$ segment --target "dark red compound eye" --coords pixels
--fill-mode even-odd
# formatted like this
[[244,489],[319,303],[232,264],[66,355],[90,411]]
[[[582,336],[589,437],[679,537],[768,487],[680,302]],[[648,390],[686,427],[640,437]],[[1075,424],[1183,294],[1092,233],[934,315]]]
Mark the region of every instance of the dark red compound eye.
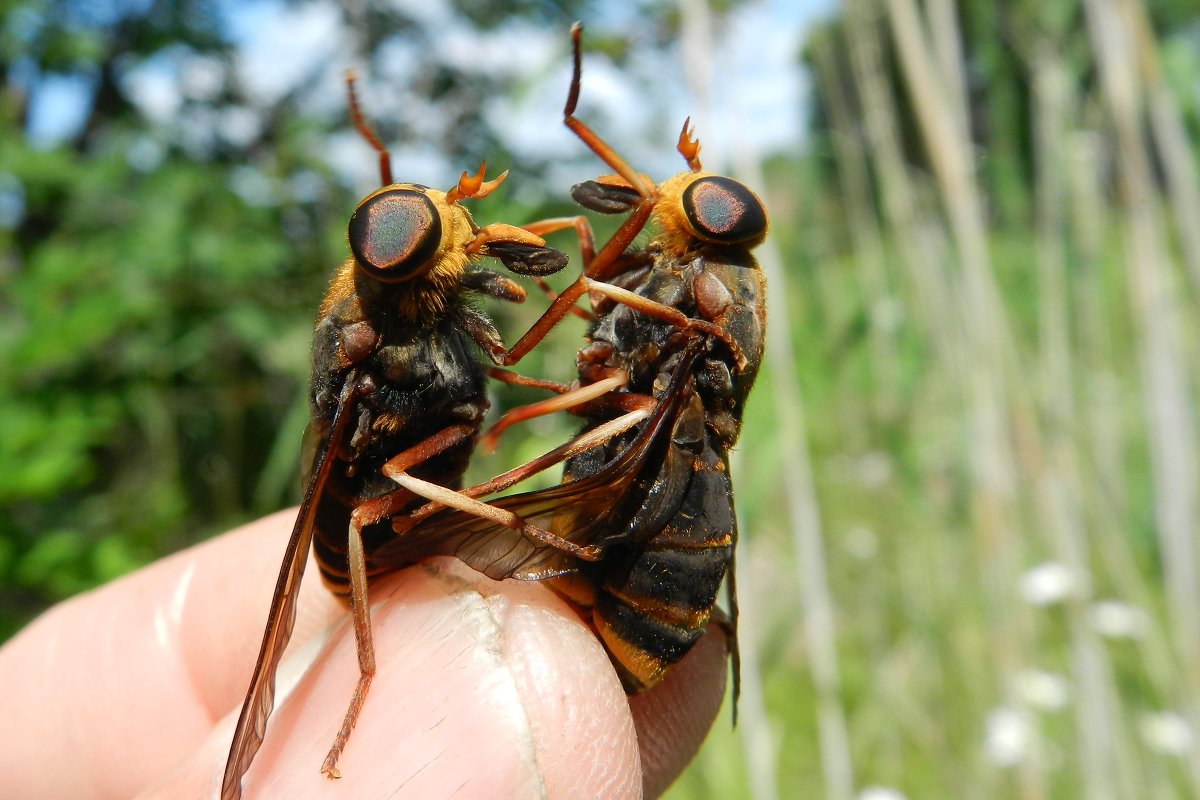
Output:
[[767,223],[765,210],[753,192],[739,182],[725,177],[711,176],[697,179],[686,188],[682,196],[683,208],[693,229],[699,238],[721,244],[734,244],[760,236],[765,232]]
[[441,239],[441,220],[432,202],[425,194],[409,189],[393,189],[371,196],[360,204],[349,221],[348,238],[353,256],[369,275],[381,281],[401,281],[417,276],[436,251]]

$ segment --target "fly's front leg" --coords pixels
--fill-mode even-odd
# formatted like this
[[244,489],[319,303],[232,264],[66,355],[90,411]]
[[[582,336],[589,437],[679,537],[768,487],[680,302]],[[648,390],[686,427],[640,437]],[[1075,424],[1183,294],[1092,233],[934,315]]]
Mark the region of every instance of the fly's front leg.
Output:
[[[584,274],[587,274],[588,267],[595,257],[594,236],[587,218],[581,215],[571,217],[550,218],[520,226],[526,230],[543,238],[548,234],[571,228],[575,229]],[[542,277],[534,277],[532,281],[553,301],[557,299],[558,295]],[[591,323],[597,319],[595,315],[576,306],[572,306],[568,312]]]

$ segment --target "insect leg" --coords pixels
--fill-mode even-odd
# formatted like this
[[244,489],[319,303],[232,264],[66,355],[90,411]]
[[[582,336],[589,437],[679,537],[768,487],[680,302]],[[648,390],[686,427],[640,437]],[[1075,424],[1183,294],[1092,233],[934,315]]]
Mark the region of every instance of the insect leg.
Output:
[[570,310],[587,291],[586,278],[601,280],[612,278],[621,269],[621,259],[648,221],[658,200],[657,187],[644,176],[638,173],[606,143],[585,124],[574,116],[580,90],[581,68],[581,52],[580,48],[581,26],[577,23],[571,30],[574,52],[574,71],[567,102],[564,108],[564,124],[599,157],[641,195],[641,199],[615,233],[591,259],[587,259],[584,274],[555,299],[540,319],[506,352],[495,359],[496,363],[505,366],[516,363],[536,345]]
[[564,124],[569,128],[598,156],[619,175],[646,198],[654,198],[656,193],[654,185],[644,176],[638,173],[607,144],[586,125],[574,116],[580,91],[581,79],[581,43],[582,25],[578,22],[573,24],[570,32],[573,48],[573,74],[567,101],[564,107]]
[[[402,489],[357,506],[352,513],[348,533],[347,556],[351,590],[350,595],[360,675],[343,721],[320,770],[329,778],[340,777],[336,764],[355,726],[376,670],[376,666],[369,611],[366,566],[361,534],[363,527],[394,513],[412,498],[412,492]],[[450,447],[472,437],[474,426],[463,424],[448,427],[399,454],[390,463],[397,463],[403,470],[419,464]]]
[[[564,108],[564,124],[641,195],[641,199],[615,233],[592,258],[585,257],[585,274],[555,298],[544,314],[507,352],[493,356],[495,363],[504,366],[514,364],[536,346],[562,318],[566,316],[587,291],[586,278],[610,279],[621,269],[621,259],[648,221],[658,200],[657,187],[644,176],[638,173],[585,124],[573,116],[579,95],[581,71],[580,26],[576,23],[571,32],[574,49],[574,72],[567,102]],[[574,224],[579,231],[582,226],[573,221],[554,228],[554,221],[548,221],[551,226],[547,230],[561,229]]]
[[336,448],[348,427],[357,390],[358,379],[352,374],[343,387],[329,433],[324,442],[287,545],[274,591],[262,642],[251,681],[236,725],[222,782],[221,800],[238,800],[241,796],[241,778],[247,772],[262,741],[274,704],[276,671],[290,638],[295,620],[299,589],[312,539],[318,502],[337,457]]
[[576,232],[580,249],[584,273],[595,256],[594,237],[588,220],[583,214],[572,217],[563,217],[541,220],[521,226],[525,230],[544,238],[547,234],[573,227]]
[[321,767],[321,772],[329,778],[340,778],[340,773],[336,766],[338,760],[356,723],[376,671],[376,666],[367,590],[367,578],[360,523],[352,513],[347,550],[351,589],[350,595],[359,669],[359,677],[343,722]]
[[510,370],[492,367],[486,370],[488,376],[502,383],[512,386],[518,386],[541,389],[561,394],[571,391],[571,385],[523,375]]
[[565,411],[602,396],[609,392],[620,388],[628,383],[628,375],[623,371],[618,370],[608,377],[590,384],[579,387],[545,400],[518,407],[504,414],[480,439],[480,445],[486,453],[494,452],[500,435],[508,427],[519,422],[561,411]]
[[[595,323],[598,319],[596,314],[586,310],[577,306],[572,306],[567,312],[589,323]],[[536,286],[552,301],[558,297],[558,293],[542,278],[538,277],[533,277],[532,279]]]
[[492,357],[496,364],[506,366],[514,364],[531,351],[589,290],[588,278],[600,279],[612,277],[608,268],[620,263],[620,258],[644,227],[652,212],[655,200],[650,199],[639,204],[592,260],[588,267],[588,271],[569,286],[555,299],[539,319],[508,351]]
[[684,329],[693,329],[714,337],[721,341],[730,351],[739,370],[744,368],[748,362],[741,349],[726,330],[706,320],[689,317],[675,307],[661,303],[640,295],[621,287],[591,279],[585,278],[588,289],[645,314]]
[[356,128],[378,154],[381,179],[382,185],[386,186],[393,183],[389,152],[378,139],[363,116],[360,109],[355,88],[356,74],[351,70],[346,73],[346,81],[351,119]]
[[[576,233],[584,274],[587,274],[587,270],[595,255],[594,236],[587,218],[581,215],[571,217],[551,218],[520,226],[526,230],[544,238],[547,234],[573,227]],[[553,301],[559,296],[543,278],[534,276],[532,281]],[[592,323],[596,320],[596,316],[576,306],[571,306],[570,313]]]
[[500,509],[469,497],[459,492],[415,477],[405,472],[389,471],[385,466],[384,473],[403,487],[430,500],[491,521],[520,532],[541,543],[561,550],[583,560],[594,561],[600,557],[600,548],[593,546],[579,546],[549,531],[525,522],[521,517],[510,511]]
[[[474,486],[459,490],[457,494],[470,498],[476,498],[502,491],[529,477],[554,465],[600,445],[651,416],[652,408],[648,405],[629,412],[605,423],[598,425],[568,442],[522,465]],[[393,527],[398,533],[402,533],[422,518],[441,508],[443,503],[435,501],[422,506],[406,515],[393,521]]]

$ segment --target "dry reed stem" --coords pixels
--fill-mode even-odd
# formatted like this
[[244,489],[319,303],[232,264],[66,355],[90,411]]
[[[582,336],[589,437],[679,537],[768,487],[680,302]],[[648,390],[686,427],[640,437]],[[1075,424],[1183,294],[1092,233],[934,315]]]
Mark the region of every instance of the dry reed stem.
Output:
[[[1195,728],[1200,721],[1200,634],[1193,614],[1200,604],[1194,524],[1200,513],[1196,489],[1197,478],[1196,433],[1187,381],[1189,371],[1180,339],[1180,314],[1172,288],[1161,214],[1145,142],[1142,135],[1143,101],[1137,68],[1137,43],[1131,38],[1127,15],[1109,3],[1086,0],[1085,7],[1105,101],[1115,129],[1124,226],[1127,234],[1125,255],[1136,324],[1154,484],[1156,530],[1160,543],[1173,638],[1182,667],[1185,712]],[[1193,784],[1200,787],[1200,745],[1194,742],[1190,769]]]
[[822,38],[814,45],[814,60],[819,75],[817,85],[824,95],[834,131],[833,139],[838,166],[839,183],[843,193],[843,204],[854,238],[851,244],[864,293],[869,327],[868,333],[872,357],[872,367],[879,383],[875,391],[875,410],[884,419],[896,416],[899,400],[899,354],[892,323],[884,318],[887,309],[894,308],[897,301],[891,296],[886,271],[886,258],[876,209],[871,194],[870,179],[861,138],[854,124],[849,102],[836,75],[836,66],[829,38]]
[[[1014,436],[1029,437],[1021,430],[1013,430],[1008,415],[1011,397],[1004,378],[1004,364],[1013,362],[1015,352],[991,268],[981,197],[972,166],[970,140],[956,109],[959,98],[947,86],[931,55],[932,48],[914,0],[885,0],[890,27],[925,148],[940,189],[943,207],[960,261],[962,280],[961,308],[969,350],[966,405],[974,528],[981,539],[980,572],[990,609],[991,646],[1004,685],[1012,681],[1024,664],[1028,631],[1019,615],[1010,614],[1021,557],[1016,517]],[[1040,800],[1047,792],[1038,748],[1031,748],[1017,764],[1018,794],[1027,800]],[[1027,414],[1015,421],[1029,431]]]

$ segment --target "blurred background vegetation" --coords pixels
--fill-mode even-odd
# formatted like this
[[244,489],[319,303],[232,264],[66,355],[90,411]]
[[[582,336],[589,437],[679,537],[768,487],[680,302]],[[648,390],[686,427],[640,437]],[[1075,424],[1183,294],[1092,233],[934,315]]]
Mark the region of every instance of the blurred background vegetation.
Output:
[[[708,163],[760,189],[772,214],[773,236],[759,252],[773,289],[768,357],[733,466],[738,492],[744,679],[738,729],[721,722],[669,798],[1187,798],[1200,796],[1200,580],[1196,548],[1200,506],[1197,410],[1200,296],[1200,19],[1186,0],[847,0],[812,8],[783,63],[810,90],[792,111],[806,122],[794,140],[761,152],[737,133],[710,146]],[[331,268],[343,257],[345,220],[357,197],[372,188],[374,159],[348,128],[339,80],[347,65],[364,68],[363,99],[406,179],[444,186],[481,158],[514,172],[504,190],[475,206],[478,220],[516,222],[568,212],[565,188],[599,168],[564,131],[560,149],[522,146],[520,131],[556,128],[567,76],[566,28],[575,17],[588,20],[583,113],[638,165],[661,178],[675,170],[673,101],[696,107],[702,138],[739,107],[723,92],[725,41],[747,15],[794,7],[784,3],[643,0],[621,12],[598,2],[327,3],[196,0],[3,0],[0,11],[0,639],[48,605],[238,523],[294,501],[312,315]],[[275,83],[248,43],[275,35],[311,52],[301,79]],[[489,473],[568,435],[569,421],[545,420],[475,470]],[[568,327],[521,370],[569,380],[580,329]],[[636,125],[589,105],[608,69],[636,86]],[[74,96],[77,120],[46,132],[45,99]],[[510,336],[537,314],[537,302],[495,312]]]

